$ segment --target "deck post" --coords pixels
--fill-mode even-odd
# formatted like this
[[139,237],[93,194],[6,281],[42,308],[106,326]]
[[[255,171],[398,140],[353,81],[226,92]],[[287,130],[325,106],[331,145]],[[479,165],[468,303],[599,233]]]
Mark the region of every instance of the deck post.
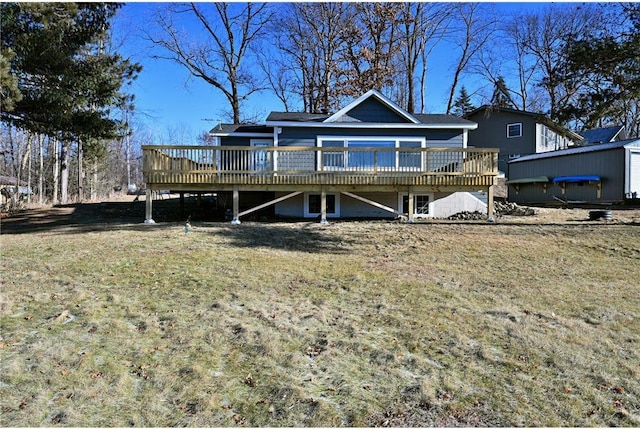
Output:
[[241,223],[239,219],[239,189],[237,185],[233,185],[233,217],[231,222],[233,225],[237,225]]
[[493,222],[494,218],[493,219],[494,213],[494,187],[493,185],[488,187],[487,194],[487,217],[490,222]]
[[144,223],[147,224],[154,224],[155,222],[152,218],[152,210],[153,192],[151,188],[147,188],[146,191],[146,195],[145,202],[146,206],[145,211],[145,218]]
[[408,194],[408,222],[413,224],[414,220],[414,214],[415,210],[414,203],[415,203],[414,198],[413,189],[409,187]]
[[326,195],[326,191],[323,187],[321,190],[321,218],[320,223],[323,224],[327,224],[327,214]]

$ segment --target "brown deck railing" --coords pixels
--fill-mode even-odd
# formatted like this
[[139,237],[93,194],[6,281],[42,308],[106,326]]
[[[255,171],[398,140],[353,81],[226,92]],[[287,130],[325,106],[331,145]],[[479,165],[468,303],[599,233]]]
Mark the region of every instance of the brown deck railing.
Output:
[[358,185],[369,184],[392,185],[430,185],[485,186],[490,185],[497,174],[497,149],[401,148],[347,148],[325,147],[270,147],[192,146],[143,146],[143,170],[146,183],[152,185],[171,184],[188,185],[294,185],[316,184],[327,185]]

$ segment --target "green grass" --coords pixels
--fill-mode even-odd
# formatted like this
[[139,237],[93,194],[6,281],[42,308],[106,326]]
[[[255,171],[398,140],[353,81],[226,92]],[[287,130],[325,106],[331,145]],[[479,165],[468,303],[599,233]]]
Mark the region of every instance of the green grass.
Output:
[[71,228],[2,236],[0,423],[4,426],[462,426],[640,426],[640,228],[634,224],[534,225],[478,224],[401,224],[390,222],[339,222],[324,226],[311,223],[199,224],[187,235],[179,224],[133,225],[84,232]]

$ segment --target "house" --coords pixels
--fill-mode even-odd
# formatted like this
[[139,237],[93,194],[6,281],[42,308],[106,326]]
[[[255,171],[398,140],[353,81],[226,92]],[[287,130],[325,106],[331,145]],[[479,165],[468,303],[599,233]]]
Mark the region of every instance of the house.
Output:
[[14,195],[16,191],[16,187],[17,185],[18,197],[20,199],[26,200],[27,196],[33,194],[33,190],[29,187],[27,182],[23,181],[18,181],[17,177],[4,176],[0,176],[0,204],[2,207],[6,206]]
[[541,114],[502,107],[483,105],[466,115],[465,118],[478,123],[478,129],[469,134],[468,147],[494,147],[500,150],[497,168],[509,178],[508,165],[509,161],[527,155],[566,149],[582,141],[583,137],[555,123],[545,116]]
[[640,202],[640,139],[617,141],[525,156],[512,160],[509,164],[508,197],[510,201],[524,204],[573,203],[598,204],[620,204]]
[[582,145],[589,144],[599,144],[625,140],[626,139],[625,126],[619,125],[617,126],[603,127],[584,131],[579,134],[583,137]]
[[[465,210],[475,199],[466,193],[481,190],[488,195],[487,214],[492,214],[492,192],[497,169],[497,149],[471,149],[467,147],[469,132],[477,127],[474,122],[450,115],[436,114],[410,114],[377,91],[371,90],[335,113],[271,112],[263,125],[221,124],[211,129],[214,146],[143,146],[144,174],[148,193],[158,189],[228,193],[234,224],[243,216],[273,205],[275,215],[302,218],[319,218],[323,223],[328,218],[393,218],[404,215],[410,220],[421,217],[443,217]],[[152,198],[147,198],[147,221],[152,219]]]

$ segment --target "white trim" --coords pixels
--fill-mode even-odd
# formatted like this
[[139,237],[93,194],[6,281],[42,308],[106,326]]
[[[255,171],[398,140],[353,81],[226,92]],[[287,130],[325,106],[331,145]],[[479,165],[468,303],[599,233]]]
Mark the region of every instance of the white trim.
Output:
[[[420,196],[426,196],[429,198],[428,209],[429,214],[420,214],[414,213],[413,216],[415,218],[430,218],[434,216],[434,193],[420,193],[413,193],[414,199]],[[404,215],[403,208],[403,198],[409,194],[406,192],[398,192],[398,212],[403,213]],[[414,212],[418,207],[414,202]]]
[[369,98],[374,97],[401,116],[408,120],[414,124],[420,124],[421,122],[416,118],[376,90],[372,89],[355,100],[326,119],[323,123],[333,123],[345,114]]
[[632,187],[631,179],[636,177],[640,177],[640,171],[636,172],[632,170],[632,155],[640,157],[640,148],[638,149],[631,147],[627,147],[625,151],[625,196],[633,192],[640,192],[640,189],[635,191]]
[[221,133],[215,133],[217,132],[211,133],[210,131],[209,135],[211,136],[218,137],[246,137],[267,138],[271,138],[273,137],[273,133],[241,133],[243,132],[237,133],[233,132]]
[[[320,216],[321,212],[315,213],[309,213],[309,195],[316,195],[320,196],[322,194],[319,192],[304,192],[304,206],[303,210],[304,212],[303,216],[306,218],[315,218]],[[327,218],[340,218],[340,193],[327,192],[326,195],[327,196],[331,195],[335,197],[335,213],[326,213]]]
[[[513,138],[518,138],[523,136],[523,123],[521,122],[517,122],[513,123],[507,123],[506,128],[506,136],[508,139]],[[512,126],[517,126],[515,125],[519,125],[520,132],[519,135],[514,135],[510,136],[509,133],[509,127]]]
[[468,124],[451,124],[443,123],[425,124],[421,123],[413,124],[385,123],[359,123],[355,122],[335,123],[313,122],[293,122],[279,121],[273,122],[267,121],[264,125],[278,127],[287,127],[292,128],[296,127],[313,128],[351,128],[374,129],[461,129],[474,130],[478,128],[478,123]]

